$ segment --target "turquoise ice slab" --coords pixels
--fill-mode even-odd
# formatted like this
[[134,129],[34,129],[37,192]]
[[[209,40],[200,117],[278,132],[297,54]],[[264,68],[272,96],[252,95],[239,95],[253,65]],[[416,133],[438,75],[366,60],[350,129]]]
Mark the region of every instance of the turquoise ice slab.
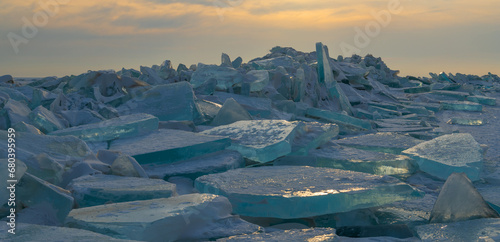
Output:
[[357,209],[373,207],[398,201],[409,200],[423,197],[423,193],[393,177],[373,175],[364,173],[335,169],[300,166],[264,166],[264,167],[237,169],[222,173],[203,176],[196,179],[195,186],[200,192],[216,194],[227,197],[233,206],[234,213],[239,215],[255,217],[294,218],[301,218],[349,211]]
[[379,175],[412,174],[416,169],[416,164],[412,159],[406,156],[363,150],[330,144],[326,144],[318,149],[314,149],[310,151],[308,156],[287,156],[277,159],[274,163],[275,166],[284,166],[288,165],[301,166],[324,167],[361,172]]
[[486,105],[495,106],[496,104],[496,98],[494,98],[483,96],[469,96],[468,98],[467,96],[467,101],[469,101]]
[[335,229],[331,228],[312,228],[310,229],[298,229],[279,231],[268,233],[257,233],[245,235],[234,236],[216,240],[219,242],[238,242],[266,241],[270,242],[289,241],[319,241],[323,242],[330,241],[336,241],[340,238],[335,234]]
[[379,132],[381,133],[369,134],[365,135],[346,138],[334,141],[336,143],[340,145],[347,146],[359,149],[381,152],[396,154],[399,154],[403,151],[414,146],[424,142],[410,136],[395,133],[387,132]]
[[83,125],[52,132],[50,135],[64,136],[67,135],[73,135],[85,141],[91,141],[91,142],[112,140],[118,138],[125,138],[143,135],[149,133],[158,129],[159,121],[157,117],[147,114],[132,114],[111,119],[98,123]]
[[413,93],[411,94],[420,93],[424,93],[432,91],[430,86],[420,86],[418,87],[413,87],[405,88],[403,89],[405,93]]
[[144,136],[125,139],[119,139],[111,142],[109,150],[115,150],[131,156],[137,160],[140,164],[148,164],[152,163],[159,164],[171,163],[176,161],[183,160],[198,156],[222,150],[231,145],[231,141],[229,138],[170,129],[162,129]]
[[456,101],[452,102],[441,102],[441,108],[445,110],[449,110],[466,111],[474,111],[481,112],[482,110],[482,105],[473,102],[465,101]]
[[236,101],[232,98],[228,98],[224,103],[224,104],[215,117],[211,123],[212,126],[217,126],[230,124],[238,121],[245,120],[251,120],[253,119],[246,109],[245,109]]
[[446,122],[449,124],[454,124],[472,126],[478,126],[482,125],[486,123],[485,121],[481,119],[465,118],[452,118],[448,121]]
[[239,121],[232,124],[217,127],[202,132],[202,134],[224,136],[230,138],[233,142],[229,148],[238,151],[246,158],[262,163],[267,162],[288,154],[292,152],[292,146],[291,144],[298,130],[303,128],[304,124],[296,122],[290,122],[282,120],[253,120],[249,121]]
[[359,119],[346,115],[339,113],[329,111],[315,108],[309,108],[306,112],[306,116],[328,121],[339,125],[341,129],[345,127],[348,128],[352,128],[362,130],[372,130],[371,122],[365,120]]
[[241,168],[245,166],[245,162],[242,156],[239,152],[232,150],[223,150],[217,152],[192,158],[192,159],[180,161],[174,163],[163,165],[144,165],[144,168],[149,177],[168,180],[169,177],[178,176],[188,177],[194,180],[198,177],[209,174],[223,172],[233,169]]
[[67,219],[65,225],[69,227],[88,230],[121,239],[131,239],[145,241],[197,241],[256,232],[260,226],[251,224],[231,215],[231,205],[225,197],[208,194],[190,194],[175,197],[147,200],[110,204],[72,210]]
[[211,65],[205,65],[200,63],[197,68],[195,72],[191,75],[191,81],[190,81],[194,88],[196,88],[213,78],[217,80],[217,90],[225,90],[231,88],[235,84],[240,83],[243,79],[243,75],[237,70],[231,67]]
[[85,230],[72,228],[38,225],[34,224],[18,223],[16,225],[16,234],[12,235],[7,231],[11,227],[7,227],[6,223],[0,223],[0,240],[5,242],[10,241],[82,241],[86,242],[99,241],[124,242],[132,242],[132,240],[125,240],[117,239],[101,234]]
[[41,130],[41,131],[45,133],[49,133],[60,129],[64,129],[66,127],[65,126],[53,113],[42,106],[38,106],[40,107],[35,108],[29,115],[30,122],[37,128]]
[[306,122],[304,129],[299,130],[299,131],[292,143],[292,151],[291,155],[307,155],[310,149],[314,149],[326,143],[331,140],[338,135],[339,131],[339,127],[334,124],[328,124],[313,122]]
[[[9,163],[7,158],[5,159],[0,159],[0,163],[1,167],[4,167],[4,169],[0,171],[0,185],[3,189],[7,187],[11,184],[8,180],[14,180],[18,181],[22,178],[25,173],[27,169],[27,166],[20,160],[16,159],[14,163]],[[0,193],[0,207],[5,204],[9,202],[8,201],[10,194],[7,190],[4,190],[4,191]],[[15,164],[15,170],[14,177],[10,177],[9,166],[9,164]]]
[[179,120],[188,120],[192,121],[198,119],[200,115],[198,108],[195,102],[195,98],[193,90],[189,82],[182,82],[155,86],[140,95],[118,107],[117,109],[121,115],[125,115],[135,113],[145,113],[153,115],[159,118],[160,121]]
[[147,200],[159,198],[167,198],[176,195],[176,188],[175,184],[169,183],[163,180],[157,179],[140,178],[132,177],[125,177],[99,174],[97,175],[80,177],[72,181],[66,188],[71,191],[76,203],[80,207],[87,207],[101,205],[109,203],[115,203],[139,200]]
[[495,241],[500,241],[500,219],[490,218],[485,219],[478,219],[453,223],[437,224],[432,224],[417,226],[415,230],[419,238],[423,241]]
[[420,170],[438,178],[445,180],[454,172],[464,172],[473,181],[478,181],[482,167],[483,160],[482,149],[477,141],[470,134],[466,133],[460,134],[456,134],[444,135],[428,141],[419,144],[402,152],[402,153],[411,157],[417,161]]
[[272,103],[270,99],[266,98],[261,98],[245,96],[236,94],[220,92],[213,93],[221,102],[226,102],[227,99],[232,98],[238,103],[246,109],[251,115],[256,116],[263,118],[268,118],[271,114],[272,107]]

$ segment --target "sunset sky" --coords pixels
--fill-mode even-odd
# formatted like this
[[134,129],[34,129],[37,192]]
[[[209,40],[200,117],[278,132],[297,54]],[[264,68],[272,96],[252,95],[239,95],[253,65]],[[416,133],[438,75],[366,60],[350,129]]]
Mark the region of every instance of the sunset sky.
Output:
[[[332,57],[343,54],[342,43],[356,47],[356,29],[364,31],[366,26],[374,26],[376,19],[372,13],[389,12],[389,3],[400,4],[398,13],[392,13],[388,25],[380,27],[380,32],[369,38],[369,44],[358,49],[360,55],[372,54],[383,59],[390,68],[400,70],[402,75],[428,76],[428,72],[445,72],[483,75],[489,72],[500,74],[500,1],[494,0],[467,1],[463,0],[361,0],[357,1],[339,0],[172,0],[60,0],[55,9],[56,0],[28,0],[20,1],[9,0],[0,2],[0,75],[10,74],[16,77],[33,77],[75,75],[91,70],[131,68],[160,64],[165,60],[171,60],[175,68],[180,62],[189,65],[201,62],[207,64],[220,64],[220,54],[225,51],[233,60],[240,55],[245,62],[264,55],[274,46],[289,46],[304,52],[315,51],[315,42],[322,42],[328,46]],[[33,24],[39,30],[34,33],[25,26]],[[45,10],[39,3],[49,3],[49,11]],[[16,53],[12,40],[16,43],[19,51]]]

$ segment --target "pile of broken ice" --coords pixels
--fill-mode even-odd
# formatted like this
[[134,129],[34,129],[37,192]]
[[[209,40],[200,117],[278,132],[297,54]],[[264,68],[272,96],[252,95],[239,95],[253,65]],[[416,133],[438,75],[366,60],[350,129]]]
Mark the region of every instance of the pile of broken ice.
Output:
[[[379,241],[426,240],[475,241],[481,239],[494,241],[500,239],[499,196],[492,195],[493,200],[485,201],[473,184],[484,184],[483,173],[485,146],[477,142],[472,135],[444,127],[436,115],[444,110],[483,112],[486,105],[496,106],[496,99],[491,95],[500,91],[500,78],[492,74],[481,77],[469,75],[433,74],[429,77],[400,77],[381,60],[370,55],[330,58],[327,47],[318,42],[315,52],[305,53],[289,48],[276,47],[266,56],[243,63],[241,57],[231,62],[229,56],[223,53],[221,65],[181,65],[174,70],[169,60],[158,66],[112,71],[92,71],[76,76],[54,77],[32,80],[20,80],[7,76],[0,77],[0,129],[1,185],[7,181],[7,157],[8,128],[15,128],[16,162],[16,227],[7,224],[10,209],[8,192],[1,191],[0,214],[4,221],[0,226],[0,241],[78,240],[115,241],[121,240],[154,241],[214,240],[227,241],[333,241],[348,237],[379,237]],[[454,125],[485,125],[487,120],[454,117],[444,121]],[[490,194],[498,194],[498,184],[489,188]]]

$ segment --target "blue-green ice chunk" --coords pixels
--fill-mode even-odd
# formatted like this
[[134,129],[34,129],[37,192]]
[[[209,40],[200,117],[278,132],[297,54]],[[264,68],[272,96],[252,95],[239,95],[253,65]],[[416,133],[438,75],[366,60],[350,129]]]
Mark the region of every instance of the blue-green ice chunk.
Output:
[[97,233],[86,230],[52,226],[48,226],[24,223],[16,223],[16,235],[9,234],[7,230],[11,228],[4,223],[0,223],[0,241],[13,241],[12,238],[15,238],[15,241],[87,241],[85,242],[96,241],[125,242],[133,242],[135,241],[117,239]]
[[64,136],[67,135],[73,135],[85,141],[106,141],[121,138],[128,138],[147,134],[158,129],[159,121],[157,117],[147,114],[138,113],[140,114],[136,114],[128,115],[115,118],[98,123],[83,125],[52,132],[50,135]]
[[62,110],[58,112],[69,122],[70,127],[100,122],[106,119],[98,113],[92,110],[86,109],[82,109],[84,110]]
[[344,130],[349,130],[353,129],[360,130],[371,130],[372,128],[371,123],[368,121],[359,119],[343,114],[329,111],[315,108],[309,108],[306,112],[306,116],[323,120],[334,123],[340,126],[341,133],[346,131]]
[[[9,180],[13,180],[17,182],[11,182],[13,183],[17,183],[23,176],[27,170],[27,166],[20,160],[16,159],[14,163],[10,163],[15,165],[15,176],[10,178],[9,163],[7,158],[3,159],[0,159],[0,165],[5,168],[4,169],[0,171],[0,185],[2,189],[7,188],[11,183],[7,181]],[[1,206],[7,203],[10,196],[10,193],[5,190],[0,194],[0,213],[4,212],[2,211],[1,210]]]
[[487,219],[477,219],[473,220],[442,224],[432,224],[417,226],[415,229],[418,237],[424,241],[500,241],[500,219],[489,218]]
[[146,241],[194,241],[205,240],[255,232],[259,230],[259,226],[248,223],[235,216],[231,215],[232,208],[227,198],[208,194],[190,194],[175,197],[119,203],[76,209],[72,210],[66,221],[66,227],[79,228],[104,234],[116,238]]
[[332,241],[336,241],[340,238],[336,234],[335,229],[331,228],[318,228],[304,229],[298,229],[278,231],[269,233],[257,233],[245,235],[234,236],[227,238],[219,239],[216,241],[225,242],[250,242],[267,241],[271,242],[288,241],[325,241],[323,242]]
[[469,101],[481,104],[493,106],[496,106],[496,98],[494,98],[483,96],[469,96],[468,98],[467,96],[467,101]]
[[357,209],[373,207],[393,202],[419,198],[424,195],[417,190],[393,177],[372,175],[371,174],[334,169],[299,166],[265,166],[264,167],[237,169],[222,173],[203,176],[196,179],[195,186],[200,192],[216,194],[227,197],[232,203],[235,214],[254,217],[295,218],[301,218],[334,213],[345,212]]
[[125,154],[133,157],[141,164],[148,164],[152,163],[159,164],[171,163],[177,161],[184,160],[201,155],[223,150],[231,144],[231,140],[228,138],[217,136],[196,133],[178,130],[166,129],[162,129],[147,135],[133,138],[123,139],[119,139],[111,142],[109,149],[119,151]]
[[[34,176],[29,173],[25,173],[19,181],[19,182],[16,186],[16,202],[19,211],[21,207],[30,208],[30,210],[37,210],[36,215],[41,216],[45,215],[50,219],[55,219],[59,225],[63,223],[66,217],[73,207],[73,202],[74,200],[69,191],[63,189],[59,187],[40,179]],[[23,221],[29,222],[29,218],[23,218]],[[31,216],[28,214],[23,214],[23,216]]]
[[76,204],[80,207],[87,207],[101,205],[111,203],[116,203],[140,200],[146,200],[160,198],[167,198],[176,195],[176,185],[159,179],[154,179],[116,176],[98,174],[100,175],[85,176],[75,179],[65,188],[70,191],[75,199]]
[[477,141],[470,134],[466,133],[461,134],[456,134],[444,135],[429,141],[424,142],[402,152],[402,153],[411,157],[417,161],[420,170],[439,178],[445,180],[454,172],[465,172],[469,178],[473,181],[479,180],[479,176],[482,168],[483,158],[482,149]]
[[272,107],[272,103],[270,99],[266,98],[262,98],[250,97],[241,95],[219,92],[215,92],[214,96],[218,97],[221,102],[225,102],[227,99],[232,98],[245,108],[251,115],[256,116],[262,118],[268,118],[271,114]]
[[381,152],[396,154],[399,154],[403,151],[414,146],[424,142],[410,136],[395,133],[385,132],[380,133],[370,134],[352,137],[341,139],[334,142],[340,145],[347,146],[359,149]]
[[487,204],[481,195],[476,189],[464,173],[453,173],[448,178],[442,188],[431,212],[429,222],[432,223],[447,223],[482,218],[500,218],[499,214]]
[[482,105],[473,102],[465,101],[456,101],[452,102],[441,102],[441,108],[445,110],[449,110],[466,111],[474,111],[481,112],[482,110]]
[[200,63],[195,71],[192,75],[190,83],[195,88],[199,87],[204,83],[212,78],[217,79],[217,86],[216,84],[218,90],[226,90],[231,88],[235,84],[240,83],[243,79],[243,75],[237,70],[231,67],[224,66],[210,65],[205,65]]
[[245,162],[242,156],[239,152],[231,150],[224,150],[201,156],[195,157],[191,159],[164,165],[144,165],[144,169],[151,178],[155,178],[168,180],[168,178],[176,176],[188,177],[194,180],[198,177],[209,174],[224,172],[233,169],[242,168],[245,166]]
[[232,98],[228,98],[224,103],[224,104],[215,117],[211,123],[211,125],[216,126],[231,124],[232,123],[243,120],[252,120],[253,118],[252,117],[245,108],[244,108],[237,102]]
[[246,77],[250,82],[250,92],[258,92],[262,91],[265,87],[269,85],[270,80],[269,73],[267,70],[253,70],[246,73]]
[[363,150],[335,145],[333,144],[327,144],[318,149],[309,150],[309,156],[286,156],[275,161],[274,165],[286,166],[287,165],[301,166],[324,167],[362,172],[379,175],[386,175],[409,174],[413,173],[417,169],[415,162],[407,156]]
[[299,129],[299,131],[292,143],[292,151],[291,155],[307,155],[310,150],[317,148],[331,140],[338,135],[339,131],[339,127],[334,124],[328,124],[313,122],[306,122],[304,129]]
[[190,84],[184,81],[182,82],[155,86],[141,94],[142,95],[130,100],[117,108],[118,111],[123,115],[134,113],[145,113],[153,115],[159,118],[160,121],[179,120],[188,120],[193,121],[199,118],[199,111],[195,102],[195,98],[193,90]]
[[352,107],[348,99],[334,78],[332,70],[330,66],[329,58],[330,60],[329,54],[326,48],[322,43],[318,42],[316,45],[316,49],[318,64],[318,76],[319,82],[325,85],[334,104],[338,105],[339,111],[341,110],[347,112],[347,114],[351,115],[353,114]]
[[254,120],[250,121],[241,121],[228,125],[221,126],[208,130],[202,132],[202,134],[224,136],[230,138],[233,142],[229,148],[238,151],[246,158],[262,163],[271,161],[281,156],[286,155],[292,152],[292,148],[291,143],[299,129],[303,129],[303,124],[294,122],[294,123],[282,120]]
[[36,127],[46,134],[54,131],[66,128],[66,125],[53,114],[53,113],[42,106],[39,106],[35,109],[29,114],[30,122],[31,123]]
[[449,124],[454,124],[472,126],[478,126],[482,125],[486,123],[485,121],[481,119],[467,118],[452,118],[448,121],[446,122]]
[[3,108],[6,112],[11,126],[12,126],[20,122],[24,122],[29,123],[29,117],[28,117],[31,111],[31,110],[28,106],[21,102],[17,101],[13,99],[9,99],[7,103],[5,104]]
[[[28,97],[18,90],[14,88],[0,87],[0,92],[4,92],[4,93],[8,94],[9,97],[19,102],[21,102],[25,104],[29,104],[29,99]],[[27,91],[30,95],[33,92],[31,87],[26,87]]]

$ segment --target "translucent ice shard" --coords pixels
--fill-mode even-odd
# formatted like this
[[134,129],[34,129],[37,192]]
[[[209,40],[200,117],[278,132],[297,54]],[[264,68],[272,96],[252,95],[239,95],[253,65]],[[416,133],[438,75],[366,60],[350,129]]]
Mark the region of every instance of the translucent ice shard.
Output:
[[170,177],[177,176],[189,177],[193,180],[200,176],[214,173],[218,173],[233,169],[241,168],[246,165],[242,156],[239,152],[231,150],[225,150],[201,156],[195,157],[191,159],[177,162],[165,165],[146,165],[144,166],[147,173],[151,178],[157,178],[166,180]]
[[486,122],[481,119],[477,119],[459,118],[452,118],[446,123],[451,124],[455,124],[473,126],[477,126],[485,124],[485,123]]
[[275,161],[273,165],[289,165],[302,166],[325,167],[362,172],[379,175],[412,174],[416,169],[416,165],[414,161],[407,156],[376,152],[340,146],[332,144],[327,144],[317,149],[310,150],[310,151],[308,156],[286,156]]
[[8,101],[3,108],[7,113],[8,118],[9,120],[10,126],[12,126],[20,122],[24,122],[29,123],[29,119],[28,117],[31,111],[28,106],[21,102],[19,102],[13,99],[9,99]]
[[253,120],[251,121],[240,121],[229,125],[219,126],[203,132],[203,134],[212,135],[216,135],[228,137],[233,141],[229,149],[237,150],[246,158],[260,162],[266,162],[271,161],[281,156],[288,154],[292,151],[291,143],[297,131],[298,130],[303,128],[303,124],[299,123],[293,123],[282,120]]
[[38,225],[25,223],[18,223],[16,227],[16,234],[12,235],[8,233],[8,229],[6,223],[0,223],[0,241],[13,241],[12,238],[15,238],[16,241],[88,241],[99,241],[122,242],[134,242],[130,240],[125,240],[117,239],[97,233],[85,230],[70,228],[51,226]]
[[66,221],[66,227],[80,228],[108,235],[117,238],[147,241],[172,241],[203,240],[256,232],[260,227],[248,223],[236,217],[231,215],[231,205],[226,198],[208,194],[192,194],[175,197],[119,203],[76,209],[72,210]]
[[159,120],[155,116],[139,113],[140,114],[135,114],[123,116],[98,123],[83,125],[52,132],[50,135],[64,136],[67,135],[73,135],[85,141],[107,141],[119,138],[125,138],[138,136],[147,134],[158,129]]
[[467,133],[462,134],[456,134],[444,135],[429,141],[424,142],[404,151],[403,154],[408,155],[417,161],[420,170],[439,178],[445,180],[454,172],[465,172],[471,181],[477,181],[479,178],[483,160],[481,147],[471,135]]
[[243,120],[251,120],[253,119],[251,115],[239,104],[232,98],[230,98],[225,101],[223,106],[222,107],[219,111],[217,115],[211,123],[211,125],[216,126],[231,124],[232,123]]
[[116,203],[140,200],[147,200],[159,198],[167,198],[176,195],[176,188],[175,184],[169,183],[163,180],[157,179],[126,177],[98,174],[100,175],[85,176],[75,179],[67,186],[67,188],[75,199],[76,204],[80,207],[86,207],[100,205],[110,203]]
[[424,142],[410,136],[395,133],[385,132],[380,133],[370,134],[365,135],[346,138],[335,141],[339,145],[347,146],[359,149],[381,152],[396,154],[399,154],[403,151],[414,146]]
[[339,127],[334,124],[326,124],[314,122],[306,122],[304,129],[300,129],[298,133],[292,143],[292,151],[291,155],[307,155],[310,149],[314,149],[326,143],[331,140],[338,135],[339,131]]
[[[22,178],[25,173],[27,169],[27,167],[23,162],[19,160],[15,160],[15,162],[8,162],[8,159],[0,159],[0,165],[6,169],[1,170],[0,173],[0,186],[2,186],[2,188],[6,188],[12,183],[7,181],[9,180],[13,180],[18,181]],[[0,193],[0,207],[8,202],[9,196],[10,198],[10,193],[5,190],[3,191],[5,192]],[[9,176],[10,174],[9,169],[12,165],[9,166],[9,163],[14,165],[15,171],[15,175],[13,178]],[[2,208],[0,208],[0,215],[2,212]]]
[[500,241],[500,219],[488,218],[490,219],[480,219],[442,224],[433,224],[417,226],[415,229],[418,235],[418,237],[424,241]]
[[226,90],[232,87],[233,85],[241,82],[244,76],[238,71],[232,67],[211,65],[205,65],[200,63],[195,71],[192,76],[190,82],[193,86],[193,88],[197,88],[205,82],[213,78],[217,80],[217,90]]
[[199,111],[195,101],[194,93],[189,82],[182,82],[155,86],[145,92],[140,96],[133,99],[125,103],[117,108],[120,113],[124,115],[134,113],[145,113],[153,115],[157,117],[162,121],[177,120],[196,120],[199,116]]
[[445,223],[482,218],[500,218],[500,215],[487,204],[481,195],[476,189],[464,173],[453,173],[448,178],[442,188],[430,216],[430,223]]
[[482,110],[482,105],[473,102],[465,101],[457,101],[453,102],[441,102],[441,108],[445,110],[449,110],[466,111],[474,111],[481,112]]
[[334,123],[340,126],[340,132],[345,133],[349,130],[371,130],[372,128],[371,123],[368,121],[359,119],[343,114],[329,111],[315,108],[309,108],[306,112],[306,116],[323,120]]
[[246,73],[246,78],[251,82],[250,85],[250,91],[253,92],[258,92],[263,90],[269,83],[270,82],[269,73],[267,70],[253,70]]
[[335,169],[295,166],[266,166],[262,167],[239,169],[217,174],[213,174],[200,177],[195,181],[195,187],[202,192],[227,196],[233,205],[234,213],[241,215],[255,217],[296,218],[300,218],[349,211],[362,208],[367,208],[397,201],[414,199],[424,196],[419,191],[393,177],[385,176],[385,177],[363,173]]
[[119,139],[111,142],[109,149],[112,150],[120,151],[135,158],[141,164],[155,163],[160,164],[171,163],[176,161],[188,159],[197,156],[222,150],[231,144],[231,140],[227,138],[178,130],[166,129],[162,129],[147,135],[133,138],[123,139]]
[[35,109],[29,114],[30,122],[31,123],[36,127],[45,133],[49,133],[60,129],[64,129],[66,127],[65,126],[53,113],[42,106],[40,106]]
[[279,231],[268,233],[259,233],[244,235],[234,236],[217,240],[221,242],[236,242],[267,241],[277,242],[280,241],[312,241],[319,242],[336,241],[340,238],[336,234],[335,229],[331,228],[313,228],[300,230],[299,229]]
[[486,105],[495,106],[496,104],[496,98],[494,98],[483,96],[469,96],[468,98],[467,96],[467,101],[469,101]]
[[316,49],[318,64],[318,69],[319,83],[324,83],[329,92],[330,96],[335,104],[339,106],[339,111],[342,110],[346,112],[350,115],[354,114],[352,111],[352,107],[350,104],[348,99],[345,95],[342,90],[339,86],[334,78],[332,70],[330,66],[330,60],[328,52],[325,46],[321,43],[316,43]]
[[[63,189],[40,179],[26,172],[22,177],[17,185],[18,190],[16,196],[19,211],[22,205],[25,209],[29,207],[31,211],[36,210],[41,212],[37,215],[49,217],[50,220],[56,220],[58,224],[62,224],[66,217],[73,207],[73,202],[74,200],[69,191]],[[24,218],[22,219],[28,222],[30,218]],[[31,216],[28,214],[23,214],[23,216]]]
[[219,92],[215,92],[214,96],[218,97],[221,102],[225,102],[227,99],[232,98],[234,99],[248,111],[251,115],[256,116],[263,118],[267,118],[271,115],[272,103],[270,99],[266,98],[262,98],[250,97],[241,95]]

